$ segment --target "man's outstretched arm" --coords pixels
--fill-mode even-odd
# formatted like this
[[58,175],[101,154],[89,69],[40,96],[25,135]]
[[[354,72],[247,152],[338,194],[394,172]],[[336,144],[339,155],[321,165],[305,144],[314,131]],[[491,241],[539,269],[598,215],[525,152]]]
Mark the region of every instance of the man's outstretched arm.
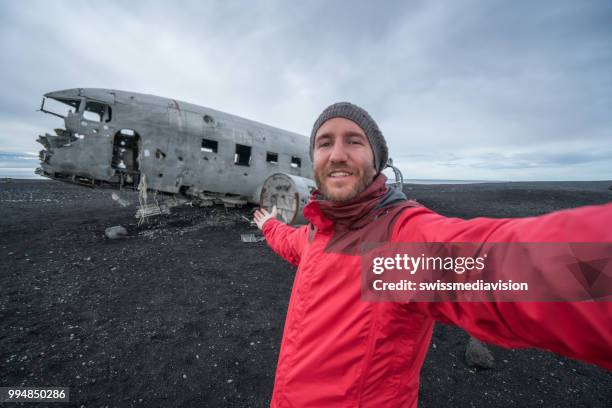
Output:
[[268,244],[275,252],[293,265],[298,265],[301,258],[302,251],[307,241],[308,227],[304,226],[299,228],[292,227],[276,219],[277,211],[275,206],[270,213],[262,208],[257,210],[254,215],[254,219],[258,227],[262,232]]
[[[408,303],[407,308],[415,307],[441,321],[457,325],[481,340],[512,348],[536,347],[612,369],[612,302],[518,303],[484,303],[452,302],[436,303]],[[394,230],[393,240],[403,242],[612,242],[612,204],[559,211],[537,217],[506,219],[477,218],[470,220],[444,217],[426,209],[407,210],[398,221]],[[551,281],[555,279],[559,266],[551,263],[549,270],[542,271],[544,276],[550,276]]]

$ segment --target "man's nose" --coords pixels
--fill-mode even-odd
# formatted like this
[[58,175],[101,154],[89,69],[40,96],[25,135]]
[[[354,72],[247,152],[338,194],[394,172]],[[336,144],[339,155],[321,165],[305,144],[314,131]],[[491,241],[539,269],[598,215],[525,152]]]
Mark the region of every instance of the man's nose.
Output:
[[346,162],[348,158],[347,152],[346,148],[343,143],[335,143],[333,146],[332,151],[331,151],[329,160],[333,162]]

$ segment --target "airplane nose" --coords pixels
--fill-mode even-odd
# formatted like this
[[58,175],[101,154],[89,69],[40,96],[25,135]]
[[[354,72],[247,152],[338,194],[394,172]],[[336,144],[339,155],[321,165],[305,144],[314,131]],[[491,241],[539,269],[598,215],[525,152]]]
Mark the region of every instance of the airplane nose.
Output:
[[49,98],[55,99],[58,98],[62,99],[67,98],[72,98],[77,97],[79,96],[79,92],[78,88],[73,88],[75,89],[70,89],[54,91],[44,94],[44,97]]

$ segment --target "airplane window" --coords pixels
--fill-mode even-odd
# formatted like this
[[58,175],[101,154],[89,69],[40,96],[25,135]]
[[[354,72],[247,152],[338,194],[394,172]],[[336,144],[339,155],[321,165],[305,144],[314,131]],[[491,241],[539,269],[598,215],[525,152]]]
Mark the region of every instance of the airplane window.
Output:
[[266,161],[269,163],[274,164],[278,164],[278,153],[268,152],[267,151]]
[[99,122],[101,121],[100,116],[98,113],[93,112],[89,111],[85,111],[83,114],[83,118],[90,121]]
[[90,121],[101,122],[105,114],[107,107],[107,105],[98,102],[88,101],[85,106],[85,109],[83,114],[83,118]]
[[247,146],[238,144],[236,144],[236,150],[234,160],[234,164],[244,166],[250,166],[251,152],[251,146]]
[[42,106],[41,109],[45,112],[50,113],[62,117],[67,117],[69,113],[73,113],[78,111],[80,103],[80,100],[65,99],[61,99],[45,98],[44,101],[44,109]]
[[298,168],[302,167],[301,166],[301,158],[296,156],[292,156],[291,161],[291,167]]
[[201,152],[206,152],[217,153],[218,149],[218,142],[213,140],[206,139],[202,139]]

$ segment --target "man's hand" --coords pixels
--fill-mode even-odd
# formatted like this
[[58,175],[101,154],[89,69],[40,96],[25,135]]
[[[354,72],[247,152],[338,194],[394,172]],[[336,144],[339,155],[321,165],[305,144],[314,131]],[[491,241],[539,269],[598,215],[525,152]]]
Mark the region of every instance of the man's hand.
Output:
[[273,211],[269,213],[265,208],[261,208],[256,211],[254,215],[254,220],[260,230],[262,230],[263,226],[269,219],[274,218],[277,216],[278,212],[276,206],[273,206],[272,210]]

